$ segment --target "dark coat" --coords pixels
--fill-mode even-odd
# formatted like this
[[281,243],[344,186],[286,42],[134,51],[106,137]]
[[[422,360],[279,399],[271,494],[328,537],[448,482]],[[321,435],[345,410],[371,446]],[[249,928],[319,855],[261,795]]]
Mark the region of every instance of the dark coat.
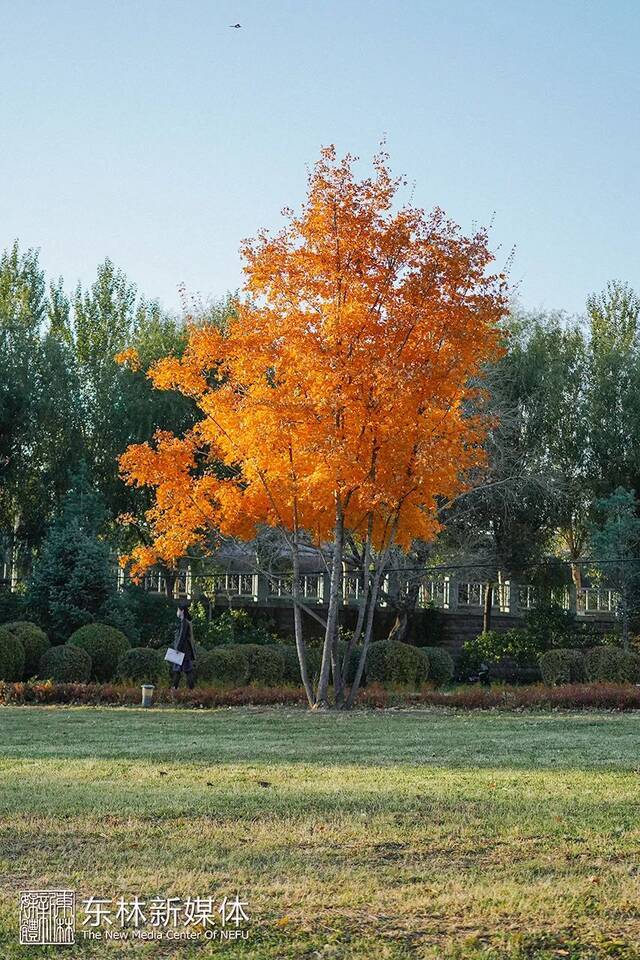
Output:
[[190,673],[193,669],[196,656],[192,622],[185,617],[181,619],[177,625],[173,642],[172,647],[180,652],[184,652],[185,656],[181,665],[176,664],[172,664],[172,670],[175,672],[183,672]]

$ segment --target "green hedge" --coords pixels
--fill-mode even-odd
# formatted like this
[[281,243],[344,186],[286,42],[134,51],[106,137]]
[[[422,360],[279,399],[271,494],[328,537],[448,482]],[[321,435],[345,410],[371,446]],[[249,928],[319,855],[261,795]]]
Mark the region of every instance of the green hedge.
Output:
[[640,656],[636,653],[625,651],[619,647],[607,646],[593,648],[586,653],[585,660],[585,666],[587,679],[592,682],[603,682],[634,683],[640,682]]
[[[277,651],[282,657],[284,662],[284,670],[282,678],[282,682],[298,685],[301,683],[301,675],[298,655],[296,646],[287,644],[268,645],[265,649],[269,649]],[[307,668],[311,671],[310,657],[307,657]]]
[[87,683],[91,677],[92,663],[89,653],[81,647],[69,644],[54,646],[45,652],[40,661],[38,672],[41,679],[50,679],[58,683],[78,682]]
[[196,660],[196,675],[199,682],[212,682],[234,686],[245,686],[249,680],[249,662],[242,646],[229,646],[225,645],[204,651]]
[[428,679],[429,661],[419,649],[410,645],[394,641],[384,641],[373,643],[370,648],[366,666],[367,682],[379,682],[385,684],[395,684],[418,687]]
[[122,632],[111,626],[100,623],[92,623],[77,629],[69,638],[67,644],[82,648],[89,654],[92,662],[92,678],[100,682],[112,680],[116,672],[119,660],[130,647],[128,639]]
[[145,683],[156,683],[162,679],[168,679],[169,672],[166,663],[158,650],[148,647],[138,647],[127,650],[120,658],[117,665],[117,676],[122,679]]
[[295,648],[278,645],[238,644],[217,646],[203,652],[196,660],[196,672],[198,680],[202,682],[210,681],[239,686],[249,683],[273,685],[289,682],[298,684],[300,681],[299,670],[296,676],[297,656],[295,665],[290,652],[296,653]]
[[442,686],[450,683],[453,678],[454,672],[454,662],[448,651],[440,647],[426,647],[419,647],[420,652],[427,657],[428,663],[428,678],[438,686]]
[[35,624],[27,621],[14,621],[3,626],[20,640],[24,648],[25,658],[23,674],[28,679],[37,675],[40,659],[51,644],[45,632]]
[[23,679],[25,663],[25,650],[20,638],[5,626],[1,626],[0,631],[0,680],[15,682]]
[[539,664],[543,682],[550,685],[574,683],[580,683],[586,681],[585,655],[584,651],[566,648],[549,650],[540,656]]
[[249,674],[249,683],[270,684],[278,684],[283,682],[285,673],[285,658],[279,649],[273,646],[265,646],[254,644],[243,644],[242,649],[247,659]]

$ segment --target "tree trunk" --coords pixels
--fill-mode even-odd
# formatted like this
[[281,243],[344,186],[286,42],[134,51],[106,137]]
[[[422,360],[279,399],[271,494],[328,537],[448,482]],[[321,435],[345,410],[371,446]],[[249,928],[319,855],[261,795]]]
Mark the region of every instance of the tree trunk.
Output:
[[387,641],[391,641],[404,642],[407,633],[409,618],[407,608],[401,608],[396,614],[395,620],[388,634]]
[[302,623],[302,611],[299,605],[299,578],[300,574],[299,553],[297,538],[295,534],[292,545],[293,578],[292,589],[294,624],[294,631],[301,676],[310,708],[314,703],[313,687],[309,677]]
[[162,569],[165,582],[166,596],[171,599],[175,599],[175,588],[177,577],[175,571],[168,568],[160,568]]
[[333,559],[331,569],[329,599],[322,663],[315,704],[315,708],[323,708],[329,706],[328,694],[330,671],[332,660],[332,652],[338,621],[338,603],[343,569],[344,531],[344,520],[343,507],[339,497],[336,497],[336,512]]
[[363,553],[362,588],[356,624],[355,628],[348,642],[343,658],[341,676],[341,706],[347,682],[347,678],[351,652],[360,639],[364,625],[370,586],[371,537],[373,526],[373,520],[370,513],[368,520],[367,531]]
[[12,528],[12,534],[10,552],[9,584],[11,592],[17,589],[19,581],[19,549],[18,533],[20,525],[20,513],[17,509],[13,519]]
[[493,582],[489,581],[485,584],[485,589],[483,611],[483,632],[489,632],[491,628],[493,593]]
[[376,571],[373,580],[367,613],[367,620],[363,646],[353,684],[352,685],[346,703],[346,709],[351,709],[356,699],[364,671],[369,646],[372,634],[375,611],[384,568],[386,564],[387,553],[380,560]]
[[582,570],[581,565],[572,560],[571,563],[571,574],[573,583],[577,590],[582,588]]

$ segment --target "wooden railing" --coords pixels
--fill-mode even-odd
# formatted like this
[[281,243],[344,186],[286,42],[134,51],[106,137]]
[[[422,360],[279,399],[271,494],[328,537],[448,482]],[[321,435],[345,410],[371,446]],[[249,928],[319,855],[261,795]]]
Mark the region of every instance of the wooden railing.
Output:
[[[544,590],[534,585],[507,580],[493,585],[492,608],[495,613],[519,616],[541,605],[552,603],[573,611],[580,617],[611,619],[617,615],[619,596],[613,588],[591,586],[578,589],[565,587]],[[195,596],[202,591],[212,599],[240,605],[258,603],[265,606],[292,603],[292,576],[288,573],[254,573],[238,571],[216,572],[201,578],[192,578],[188,570],[181,570],[177,576],[174,596]],[[482,612],[485,604],[486,583],[427,574],[419,585],[417,604],[419,608],[433,607],[446,611]],[[307,605],[323,605],[328,595],[328,575],[323,571],[302,574],[299,579],[299,596]],[[347,570],[343,576],[341,602],[345,605],[358,605],[362,595],[362,577],[357,573]],[[408,582],[396,579],[393,583],[387,577],[380,601],[381,607],[393,601],[393,593],[404,594],[408,588]],[[160,573],[150,573],[143,579],[145,590],[166,593],[166,577]]]

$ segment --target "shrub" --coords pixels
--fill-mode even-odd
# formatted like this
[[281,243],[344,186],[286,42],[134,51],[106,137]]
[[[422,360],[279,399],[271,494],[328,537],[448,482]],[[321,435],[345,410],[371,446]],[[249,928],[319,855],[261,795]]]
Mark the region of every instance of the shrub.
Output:
[[242,649],[247,661],[249,674],[248,679],[250,683],[270,685],[282,683],[285,672],[285,660],[280,650],[271,646],[263,646],[255,644],[243,644]]
[[87,651],[79,646],[67,644],[50,647],[41,658],[38,671],[40,677],[44,679],[50,679],[58,683],[67,683],[72,682],[87,683],[90,677],[92,666],[91,657]]
[[120,658],[117,665],[117,676],[125,680],[136,681],[142,683],[156,683],[161,679],[166,679],[168,675],[167,665],[164,661],[159,651],[150,647],[138,647],[127,650]]
[[452,680],[454,673],[454,663],[452,658],[448,651],[440,647],[425,647],[419,648],[420,652],[427,657],[428,663],[428,676],[430,680],[434,682],[436,686],[440,686],[448,684]]
[[0,627],[0,679],[8,681],[17,681],[21,680],[24,672],[25,660],[25,650],[22,642],[20,638],[5,626]]
[[36,625],[27,621],[16,621],[11,623],[5,624],[5,628],[14,634],[21,642],[25,650],[24,676],[28,678],[37,675],[40,658],[50,646],[49,639],[43,630]]
[[248,683],[249,673],[249,664],[243,648],[239,646],[221,646],[203,652],[196,661],[196,675],[199,682],[214,682],[227,685],[240,686]]
[[92,662],[92,678],[98,681],[110,680],[114,676],[120,659],[130,646],[126,636],[120,631],[113,627],[100,623],[93,623],[80,628],[69,637],[67,644],[82,648],[89,654]]
[[593,648],[586,653],[585,664],[587,679],[592,682],[635,683],[640,682],[640,656],[634,652],[625,651],[619,647],[607,646]]
[[[504,711],[541,710],[594,710],[638,711],[640,707],[640,688],[629,684],[607,684],[575,684],[577,685],[484,688],[468,687],[449,692],[424,688],[417,701],[425,706],[447,709]],[[0,682],[0,705],[42,704],[140,705],[140,690],[138,686],[104,684],[33,682]],[[167,687],[158,687],[154,699],[158,703],[170,703],[193,708],[212,708],[230,706],[272,704],[303,706],[307,702],[302,688],[249,686],[232,689],[211,686],[192,689],[182,688],[172,694]],[[388,705],[400,705],[404,702],[416,705],[414,694],[402,701],[402,694],[388,692],[377,683],[359,692],[357,706],[380,709]]]
[[536,643],[532,641],[526,630],[513,629],[501,633],[494,631],[487,631],[480,634],[473,640],[467,641],[464,645],[464,649],[468,656],[469,663],[478,665],[483,662],[488,664],[497,663],[508,657],[520,665],[530,665],[536,663],[538,651]]
[[368,682],[391,683],[416,687],[420,685],[427,679],[429,666],[428,659],[416,648],[410,645],[394,641],[380,641],[372,644],[369,650],[366,668]]
[[540,669],[543,682],[550,685],[585,682],[586,677],[584,652],[576,649],[553,649],[542,654],[539,661]]

